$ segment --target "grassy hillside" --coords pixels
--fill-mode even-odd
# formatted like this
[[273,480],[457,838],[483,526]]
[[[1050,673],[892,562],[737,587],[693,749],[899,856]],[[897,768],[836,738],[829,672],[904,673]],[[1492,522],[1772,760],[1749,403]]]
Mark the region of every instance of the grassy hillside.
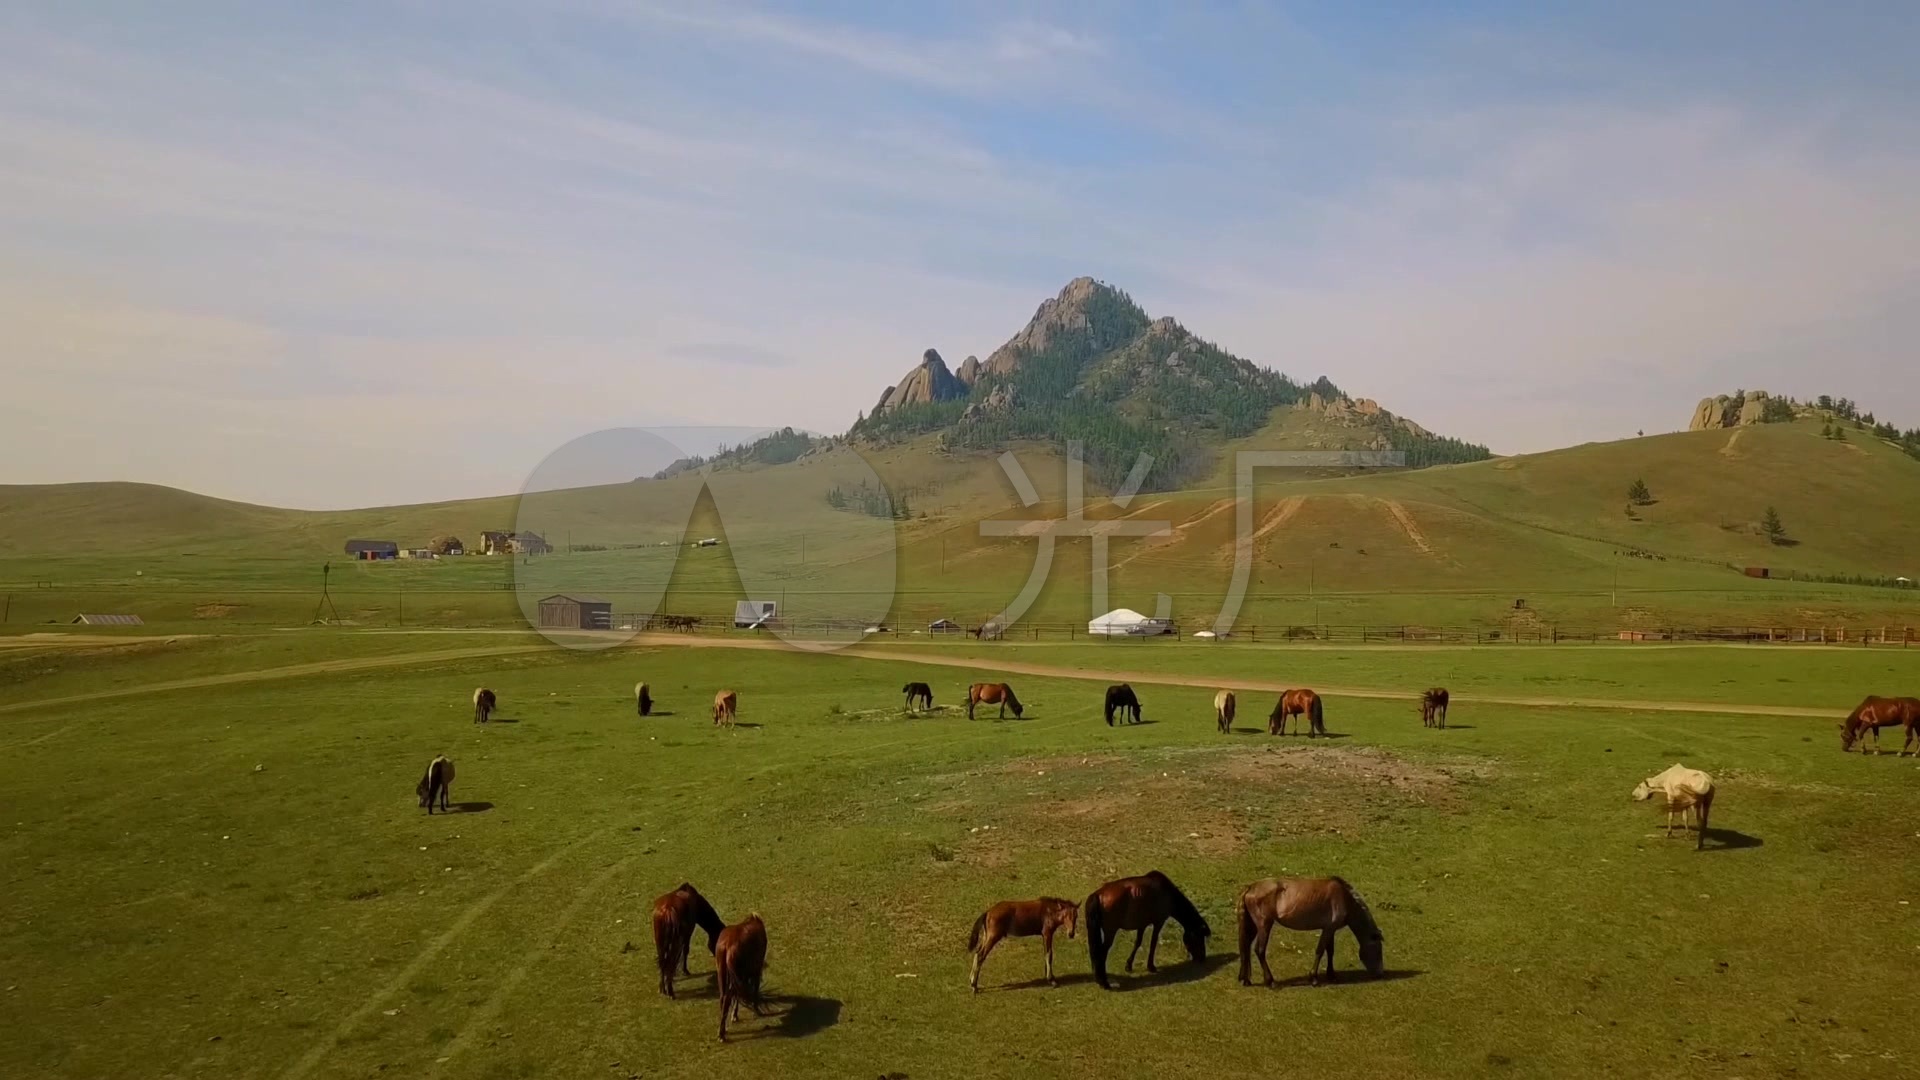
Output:
[[[938,453],[926,442],[858,452],[845,446],[789,463],[510,498],[323,514],[252,507],[155,487],[112,484],[0,489],[0,583],[55,582],[51,595],[14,593],[35,622],[88,606],[182,618],[189,611],[284,621],[310,617],[319,562],[333,559],[345,618],[394,622],[405,604],[415,622],[512,622],[514,576],[524,589],[607,594],[623,610],[666,608],[720,615],[743,593],[785,600],[794,616],[981,621],[1013,601],[1033,564],[1038,543],[1030,536],[982,537],[983,518],[1045,519],[1065,514],[1066,468],[1058,455],[1038,447],[1021,453],[1040,503],[1024,508],[993,456]],[[1246,619],[1268,623],[1510,623],[1515,597],[1530,601],[1524,618],[1563,623],[1920,621],[1919,592],[1749,580],[1730,567],[1766,565],[1779,574],[1919,578],[1920,463],[1863,434],[1843,443],[1820,438],[1817,424],[1800,423],[1658,436],[1484,462],[1393,473],[1259,473]],[[1122,511],[1089,485],[1087,516],[1168,522],[1169,535],[1109,541],[1110,602],[1149,611],[1164,592],[1184,625],[1201,626],[1218,612],[1232,576],[1237,512],[1226,469],[1203,487],[1138,497]],[[344,564],[339,546],[352,535],[412,542],[517,525],[585,550],[519,563],[479,558],[412,564]],[[1028,617],[1061,623],[1087,618],[1093,543],[1084,537],[1057,543],[1054,570]],[[1283,409],[1238,448],[1341,446],[1342,429],[1307,409]],[[828,505],[829,490],[887,489],[907,510],[897,521]],[[1772,544],[1757,525],[1774,506],[1794,543]],[[1626,515],[1628,486],[1641,478],[1655,501]],[[724,534],[726,547],[689,550],[682,538]],[[891,612],[874,607],[891,590]]]

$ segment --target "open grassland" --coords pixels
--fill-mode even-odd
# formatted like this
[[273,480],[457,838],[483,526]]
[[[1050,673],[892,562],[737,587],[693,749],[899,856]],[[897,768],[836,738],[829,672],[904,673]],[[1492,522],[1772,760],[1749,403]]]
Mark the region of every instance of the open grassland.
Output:
[[[1920,951],[1916,760],[1840,753],[1832,719],[1740,715],[1765,704],[1842,710],[1865,692],[1914,692],[1920,653],[1702,648],[1333,650],[1134,643],[871,649],[859,659],[728,648],[639,647],[592,654],[531,646],[528,636],[307,632],[0,652],[0,979],[9,1017],[0,1074],[10,1077],[1036,1076],[1503,1075],[1890,1076],[1920,1064],[1920,1035],[1902,1009],[1860,1006],[1910,982]],[[1045,988],[1035,941],[1002,944],[976,998],[966,992],[965,930],[990,901],[1050,893],[1079,899],[1103,880],[1156,867],[1180,882],[1214,926],[1213,957],[1193,965],[1170,934],[1160,976],[1121,975],[1112,994],[1090,984],[1083,940],[1058,943],[1059,989]],[[1388,980],[1244,990],[1232,980],[1230,901],[1240,884],[1279,872],[1343,874],[1369,899],[1387,935]],[[703,949],[677,1003],[657,996],[646,918],[653,896],[693,880],[730,920],[757,910],[769,924],[771,1016],[723,1048]],[[1186,680],[1310,683],[1386,693],[1450,684],[1460,698],[1449,731],[1423,731],[1406,700],[1332,695],[1326,742],[1213,733],[1209,686],[1153,684],[1156,672]],[[1659,837],[1660,814],[1626,798],[1635,781],[1677,761],[1710,770],[1722,785],[1706,853]],[[1009,674],[1028,706],[1024,720],[968,720],[952,708],[958,683],[1036,665],[1057,674]],[[457,760],[456,815],[426,817],[410,792],[433,752]],[[1100,724],[1099,693],[1111,672],[1134,672],[1150,723],[1120,730]],[[1276,975],[1305,975],[1312,935],[1276,934]],[[715,732],[704,708],[720,685],[740,691],[741,728]],[[479,682],[501,691],[503,723],[472,726],[466,698]],[[903,717],[896,688],[911,678],[935,685],[936,714]],[[1591,707],[1600,699],[1723,703],[1727,713]],[[648,678],[668,715],[636,719],[628,693]],[[1540,695],[1581,699],[1580,709],[1492,704]],[[1271,701],[1246,694],[1239,726],[1253,729]],[[58,705],[59,698],[110,688],[122,696]],[[1341,937],[1340,968],[1355,969],[1352,938]]]

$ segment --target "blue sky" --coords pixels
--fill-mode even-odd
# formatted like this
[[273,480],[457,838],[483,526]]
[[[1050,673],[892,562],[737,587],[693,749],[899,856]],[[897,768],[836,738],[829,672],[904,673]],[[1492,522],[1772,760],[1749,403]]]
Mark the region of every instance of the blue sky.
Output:
[[519,487],[545,455],[577,435],[619,425],[784,425],[838,432],[931,346],[953,361],[992,350],[1071,277],[1091,273],[1237,353],[1304,379],[1322,375],[1434,428],[1514,453],[1679,426],[1698,397],[1743,386],[1851,396],[1893,420],[1920,425],[1913,343],[1920,324],[1920,23],[1898,5],[1604,4],[1582,13],[1533,5],[1135,4],[675,4],[625,0],[415,0],[390,4],[17,5],[0,12],[0,356],[0,483],[134,478],[286,506],[345,506],[499,493]]

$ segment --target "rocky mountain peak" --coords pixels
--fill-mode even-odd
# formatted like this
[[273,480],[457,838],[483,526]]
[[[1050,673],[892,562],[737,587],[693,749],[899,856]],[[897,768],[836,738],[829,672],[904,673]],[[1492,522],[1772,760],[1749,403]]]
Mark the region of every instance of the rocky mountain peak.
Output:
[[[970,385],[953,375],[936,349],[925,350],[921,362],[895,385],[888,388],[881,396],[875,407],[875,413],[910,404],[924,404],[967,397]],[[977,361],[969,357],[977,369]]]

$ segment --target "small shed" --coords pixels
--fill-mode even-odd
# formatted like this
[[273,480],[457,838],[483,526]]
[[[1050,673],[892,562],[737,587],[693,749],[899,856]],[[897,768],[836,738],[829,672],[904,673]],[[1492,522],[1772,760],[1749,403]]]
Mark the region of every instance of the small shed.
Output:
[[1752,566],[1744,567],[1743,573],[1748,577],[1764,579],[1770,578],[1770,569],[1766,567]]
[[82,613],[75,617],[70,624],[96,626],[135,626],[144,625],[142,617],[134,614],[114,613]]
[[582,629],[595,630],[610,629],[612,624],[612,602],[600,599],[557,594],[543,599],[538,603],[538,626],[543,629]]
[[734,620],[734,628],[758,628],[773,621],[777,613],[777,604],[772,601],[762,601],[744,600],[737,602]]
[[951,619],[941,618],[929,624],[928,631],[937,634],[963,633],[964,629],[961,625]]
[[345,554],[356,559],[394,559],[398,557],[400,548],[397,542],[384,540],[350,539],[345,543]]

